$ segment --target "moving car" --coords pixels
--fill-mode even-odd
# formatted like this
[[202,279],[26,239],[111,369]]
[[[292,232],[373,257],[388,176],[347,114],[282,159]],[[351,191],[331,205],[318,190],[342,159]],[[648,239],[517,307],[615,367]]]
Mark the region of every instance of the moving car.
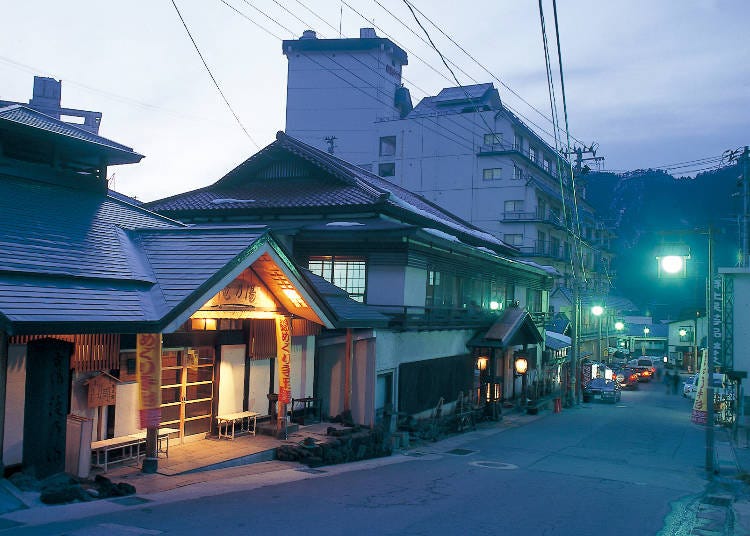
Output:
[[638,387],[639,375],[635,369],[629,367],[628,367],[617,370],[615,373],[615,379],[619,384],[622,389],[628,389],[626,388],[635,389]]
[[621,389],[618,382],[614,380],[609,380],[602,378],[595,378],[585,383],[583,390],[583,402],[589,402],[597,399],[608,402],[615,403],[621,400]]

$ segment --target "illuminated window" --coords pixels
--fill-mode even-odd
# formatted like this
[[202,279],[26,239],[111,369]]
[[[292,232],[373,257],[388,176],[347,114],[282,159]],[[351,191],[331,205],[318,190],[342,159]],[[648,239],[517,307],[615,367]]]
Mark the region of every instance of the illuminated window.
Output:
[[366,263],[364,258],[344,257],[336,257],[328,256],[326,257],[311,257],[308,262],[308,269],[313,273],[323,278],[349,293],[349,296],[356,301],[363,302],[366,288]]
[[483,180],[496,180],[501,178],[501,168],[487,168],[483,170]]

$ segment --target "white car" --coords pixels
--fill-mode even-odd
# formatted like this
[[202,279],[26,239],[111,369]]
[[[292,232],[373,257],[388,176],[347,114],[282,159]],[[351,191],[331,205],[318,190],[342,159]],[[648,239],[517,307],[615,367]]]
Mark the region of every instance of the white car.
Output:
[[698,374],[687,377],[683,383],[683,397],[694,399],[696,395],[697,384]]

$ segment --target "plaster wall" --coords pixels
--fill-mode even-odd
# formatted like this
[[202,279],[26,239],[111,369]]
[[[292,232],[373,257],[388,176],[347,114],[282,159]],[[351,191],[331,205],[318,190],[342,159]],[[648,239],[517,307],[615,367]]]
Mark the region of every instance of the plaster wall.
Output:
[[139,388],[136,381],[117,383],[116,390],[116,398],[117,402],[115,419],[114,436],[118,437],[138,432],[140,430],[139,415]]
[[396,369],[400,363],[404,363],[468,353],[466,344],[474,334],[473,330],[449,330],[444,331],[426,331],[404,332],[378,331],[376,342],[377,360],[376,368],[378,372],[390,369]]
[[238,412],[243,410],[245,367],[245,345],[225,345],[221,347],[221,355],[219,381],[218,414],[224,414]]

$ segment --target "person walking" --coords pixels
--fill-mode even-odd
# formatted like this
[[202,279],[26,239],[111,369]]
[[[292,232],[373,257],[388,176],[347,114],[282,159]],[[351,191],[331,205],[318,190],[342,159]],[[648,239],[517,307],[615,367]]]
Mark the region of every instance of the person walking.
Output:
[[672,377],[672,394],[676,395],[677,394],[680,380],[680,376],[678,371],[676,370],[675,370]]
[[666,394],[670,394],[671,390],[671,382],[672,384],[671,378],[671,374],[669,370],[666,370],[664,376],[664,383],[666,387]]

